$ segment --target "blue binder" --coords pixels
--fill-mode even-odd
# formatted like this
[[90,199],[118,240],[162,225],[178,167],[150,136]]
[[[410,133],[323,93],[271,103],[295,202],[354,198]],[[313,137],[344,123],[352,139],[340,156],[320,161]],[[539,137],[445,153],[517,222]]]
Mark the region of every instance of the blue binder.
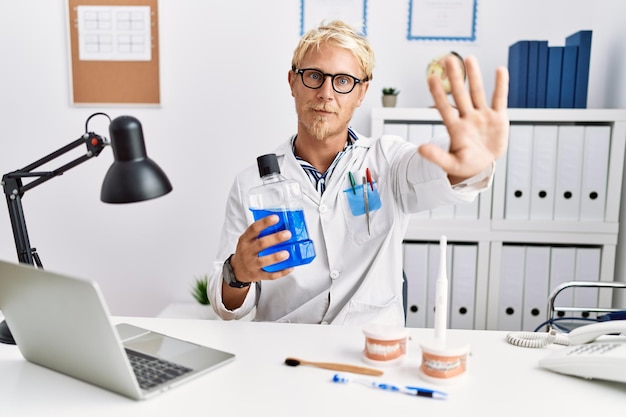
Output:
[[565,45],[568,46],[578,46],[577,68],[574,104],[574,108],[586,108],[587,104],[588,82],[589,75],[590,59],[592,35],[592,31],[588,30],[584,30],[575,33],[567,37]]
[[538,76],[539,41],[529,41],[528,68],[527,85],[526,108],[537,108],[537,98]]
[[528,63],[529,41],[523,40],[517,42],[509,47],[508,65],[509,73],[509,96],[508,107],[513,108],[525,108],[527,103],[526,99],[527,95],[528,67]]
[[538,41],[538,50],[537,73],[537,108],[545,108],[546,106],[547,75],[548,71],[548,41]]
[[546,108],[558,108],[560,104],[560,97],[561,77],[563,53],[564,47],[559,46],[548,47],[548,68],[547,79],[546,102]]
[[577,68],[578,46],[563,46],[562,72],[561,75],[560,100],[559,108],[574,108],[574,101],[577,72]]

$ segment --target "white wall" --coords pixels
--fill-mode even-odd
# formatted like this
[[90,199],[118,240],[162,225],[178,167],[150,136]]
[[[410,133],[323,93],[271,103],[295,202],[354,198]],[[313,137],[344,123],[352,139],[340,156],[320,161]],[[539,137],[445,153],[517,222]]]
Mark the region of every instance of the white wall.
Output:
[[[295,131],[295,114],[286,81],[291,55],[299,36],[299,0],[240,0],[236,1],[160,0],[161,107],[157,108],[107,106],[75,107],[70,102],[66,0],[0,0],[0,174],[20,168],[81,136],[87,116],[101,110],[113,117],[128,113],[142,120],[149,155],[167,171],[175,190],[164,198],[132,205],[110,206],[99,202],[100,183],[113,158],[110,151],[27,193],[23,201],[31,240],[48,269],[98,280],[115,315],[154,315],[171,301],[191,300],[188,292],[194,277],[209,271],[221,228],[225,198],[233,175],[261,154],[270,151]],[[548,39],[551,45],[563,44],[566,36],[584,28],[594,30],[588,106],[594,108],[624,108],[626,103],[625,51],[626,27],[622,24],[626,4],[618,0],[515,0],[479,0],[478,39],[476,43],[420,42],[406,40],[408,0],[368,0],[368,34],[376,50],[378,63],[368,97],[352,123],[361,133],[369,134],[369,110],[380,105],[380,88],[392,85],[400,89],[399,106],[422,107],[431,105],[424,78],[426,64],[433,57],[450,50],[479,56],[489,94],[496,65],[506,65],[508,46],[520,39]],[[0,203],[0,259],[16,260],[15,250],[6,206]],[[107,125],[96,117],[89,129],[108,136]]]

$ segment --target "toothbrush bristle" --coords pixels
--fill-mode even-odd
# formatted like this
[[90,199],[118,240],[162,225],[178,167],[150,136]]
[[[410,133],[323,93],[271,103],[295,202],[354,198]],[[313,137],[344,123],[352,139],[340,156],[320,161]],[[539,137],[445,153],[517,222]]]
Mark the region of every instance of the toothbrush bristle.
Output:
[[339,374],[335,374],[333,377],[333,382],[340,383],[348,383],[349,381],[349,379],[345,377],[340,376]]

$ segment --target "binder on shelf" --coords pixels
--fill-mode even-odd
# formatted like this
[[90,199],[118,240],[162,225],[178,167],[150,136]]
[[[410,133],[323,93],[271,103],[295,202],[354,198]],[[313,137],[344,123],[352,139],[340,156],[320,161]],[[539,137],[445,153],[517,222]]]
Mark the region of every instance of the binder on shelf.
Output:
[[405,123],[385,123],[383,126],[383,133],[387,135],[396,135],[401,137],[402,139],[407,140],[408,136],[408,125]]
[[550,275],[550,262],[551,248],[548,246],[526,246],[525,269],[522,318],[522,330],[527,331],[533,331],[544,321],[547,316],[547,305],[550,292],[548,286]]
[[427,143],[432,139],[433,135],[433,125],[424,123],[412,123],[408,125],[407,134],[407,140],[410,142],[419,146],[422,144]]
[[432,137],[441,140],[445,140],[449,142],[449,134],[447,130],[447,127],[442,123],[436,123],[432,125]]
[[559,108],[574,108],[574,102],[576,82],[578,48],[578,46],[564,46],[563,49],[560,95]]
[[584,127],[584,143],[582,173],[582,185],[580,215],[580,221],[604,221],[607,192],[608,172],[609,154],[611,134],[611,130],[610,126],[589,125]]
[[547,73],[548,75],[548,41],[538,41],[538,48],[537,71],[537,88],[536,92],[537,108],[546,108]]
[[590,60],[592,36],[592,31],[588,30],[584,30],[575,33],[567,37],[565,43],[566,46],[578,46],[577,67],[577,74],[576,72],[574,107],[577,108],[587,108],[588,81],[589,77]]
[[430,218],[433,219],[444,219],[444,220],[448,219],[450,220],[455,218],[455,205],[445,205],[443,206],[437,207],[431,210],[430,211]]
[[560,104],[561,73],[562,69],[563,51],[564,47],[560,46],[553,46],[548,48],[548,61],[546,95],[546,108],[558,108]]
[[[600,281],[600,271],[601,249],[598,247],[578,247],[576,251],[575,281]],[[598,307],[598,302],[599,288],[580,288],[576,287],[574,290],[574,307],[587,308]],[[589,317],[588,311],[576,316]]]
[[528,219],[530,207],[530,189],[531,181],[533,129],[533,125],[518,125],[514,124],[510,126],[508,153],[507,154],[506,179],[505,208],[505,219]]
[[522,325],[523,298],[525,271],[525,254],[526,248],[521,245],[502,245],[500,279],[500,288],[498,304],[497,330],[520,330]]
[[450,309],[450,328],[461,329],[473,329],[474,325],[476,272],[477,268],[477,245],[473,244],[465,245],[455,244],[453,248],[453,257],[452,270],[450,276],[451,292]]
[[[566,282],[575,280],[576,248],[574,247],[552,247],[551,252],[550,279],[549,283],[550,293],[558,286]],[[557,300],[560,306],[572,306],[574,301],[574,295],[572,289],[566,289],[561,292]]]
[[538,71],[539,47],[539,41],[533,41],[529,41],[527,86],[526,105],[527,108],[534,108],[538,107],[537,104]]
[[509,47],[508,55],[509,85],[508,107],[513,108],[522,108],[526,107],[527,88],[528,82],[528,64],[529,40],[520,40]]
[[558,131],[557,154],[556,177],[556,188],[554,216],[554,220],[571,220],[575,221],[579,220],[581,197],[581,186],[583,153],[584,135],[584,126],[568,125],[560,125]]
[[[422,144],[430,142],[433,137],[433,125],[429,123],[412,123],[408,125],[408,133],[407,140],[412,143],[418,146]],[[427,210],[412,214],[412,218],[426,219],[430,218],[430,210]]]
[[552,220],[554,213],[555,189],[555,181],[558,129],[556,125],[535,125],[534,129],[532,151],[532,156],[530,198],[530,211],[529,218],[532,220]]
[[[413,217],[405,239],[434,241],[433,227],[448,235],[451,242],[448,254],[449,264],[453,257],[450,251],[456,238],[478,242],[478,254],[474,322],[476,329],[529,330],[536,324],[532,311],[538,309],[536,300],[542,298],[540,316],[545,318],[549,294],[559,283],[576,279],[580,275],[581,265],[594,264],[597,260],[583,262],[578,255],[578,266],[563,266],[561,251],[570,251],[569,247],[600,248],[600,276],[602,281],[611,280],[615,272],[615,259],[621,255],[615,245],[618,233],[616,222],[618,218],[622,175],[621,156],[626,146],[625,111],[605,109],[563,109],[558,111],[541,109],[511,110],[511,125],[514,137],[518,126],[532,126],[532,144],[528,150],[531,161],[529,215],[528,219],[508,220],[505,216],[507,192],[507,163],[510,155],[505,153],[498,160],[498,167],[490,193],[481,193],[480,221],[460,221],[455,210],[455,220],[415,221]],[[434,108],[401,109],[397,112],[379,108],[372,111],[372,131],[382,132],[384,123],[401,119],[410,131],[422,129],[412,126],[439,124],[439,119]],[[553,219],[540,219],[550,213],[549,207],[564,208],[563,200],[556,206],[558,174],[561,194],[567,181],[577,184],[571,191],[573,196],[578,188],[581,202],[573,206],[574,214],[563,220],[562,210],[553,210]],[[541,273],[532,270],[541,270],[545,263],[537,260],[533,253],[540,246],[550,247],[550,279],[540,282]],[[550,186],[550,166],[553,170],[554,185],[553,202],[540,210],[536,190]],[[436,243],[429,246],[428,281],[433,283],[437,278],[439,247]],[[562,292],[557,300],[557,306],[580,304],[581,293],[574,295],[574,288]],[[433,327],[434,290],[432,286],[427,288],[426,327]],[[599,307],[611,307],[613,299],[611,289],[599,289],[598,299]],[[565,147],[579,141],[582,135],[583,148],[565,153]],[[512,256],[506,254],[518,245],[517,250],[522,252]],[[590,220],[599,213],[605,213],[602,220]],[[511,150],[517,141],[513,140],[509,149],[511,155],[521,153]],[[608,141],[608,156],[601,158],[597,154],[607,154],[604,150]],[[584,200],[593,192],[598,193],[595,199]],[[566,158],[567,153],[574,154],[575,158]],[[592,208],[599,203],[605,208]],[[606,184],[592,185],[605,180]],[[556,152],[554,143],[556,129]],[[417,299],[415,292],[411,299]]]
[[477,220],[479,216],[479,210],[481,198],[481,194],[479,194],[473,202],[464,204],[462,203],[454,206],[454,218],[457,219],[473,220]]
[[423,243],[405,242],[403,245],[403,261],[404,269],[407,279],[407,304],[406,327],[421,328],[426,327],[426,316],[428,287],[429,271],[428,262],[429,258],[428,253],[428,243]]

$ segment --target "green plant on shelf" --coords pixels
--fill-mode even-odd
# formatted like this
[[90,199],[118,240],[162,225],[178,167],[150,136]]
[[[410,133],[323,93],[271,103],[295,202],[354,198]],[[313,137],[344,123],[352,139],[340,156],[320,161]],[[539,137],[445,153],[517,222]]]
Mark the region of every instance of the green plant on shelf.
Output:
[[385,95],[391,95],[396,96],[401,92],[395,88],[391,87],[386,87],[382,89],[382,94]]
[[208,279],[206,275],[196,278],[192,291],[192,295],[197,302],[203,305],[210,305],[210,301],[207,294]]

